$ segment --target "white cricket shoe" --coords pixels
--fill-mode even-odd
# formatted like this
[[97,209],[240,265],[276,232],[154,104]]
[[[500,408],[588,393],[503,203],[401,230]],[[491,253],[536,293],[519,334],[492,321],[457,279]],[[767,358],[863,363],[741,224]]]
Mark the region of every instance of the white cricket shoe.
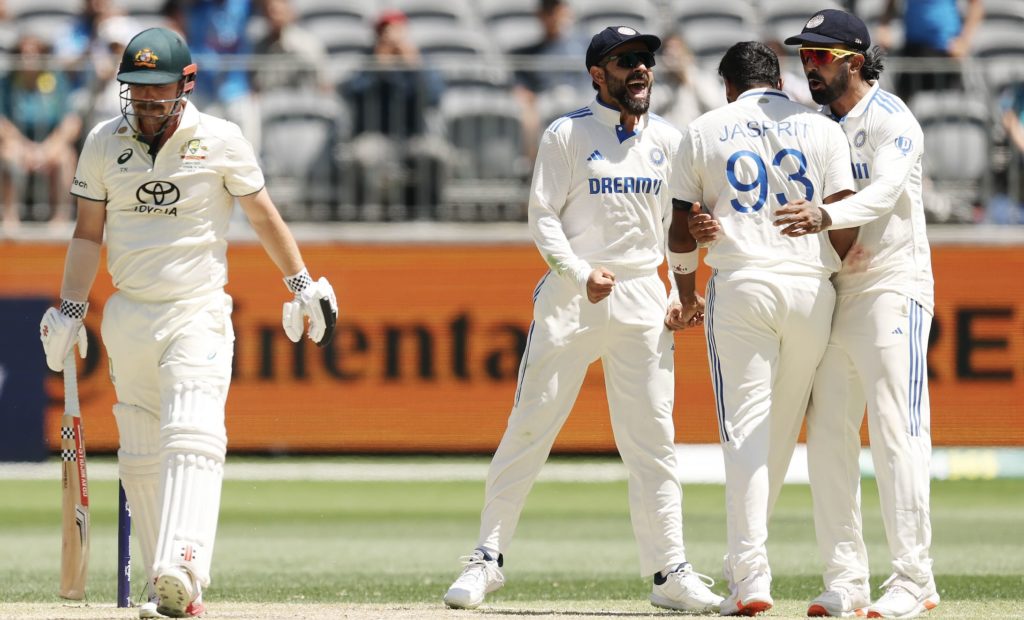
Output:
[[158,598],[155,592],[152,588],[147,588],[149,593],[148,600],[139,606],[139,616],[140,620],[144,620],[155,619],[163,617],[157,610],[158,604]]
[[880,586],[886,590],[880,599],[867,608],[867,618],[886,618],[905,619],[914,618],[925,612],[935,608],[939,603],[940,599],[933,582],[926,587],[920,586],[908,578],[894,574]]
[[865,592],[852,588],[837,585],[822,593],[810,603],[807,612],[808,617],[841,617],[864,616],[866,607],[870,606],[870,596]]
[[748,578],[737,584],[730,584],[730,595],[721,602],[720,612],[721,616],[753,616],[767,611],[773,607],[774,602],[770,592],[770,576],[758,576]]
[[449,608],[466,609],[474,609],[482,603],[486,595],[499,589],[504,585],[504,576],[501,570],[503,563],[503,556],[499,553],[496,560],[486,551],[482,549],[476,549],[472,554],[461,558],[464,565],[463,571],[448,590],[444,597],[444,602]]
[[155,582],[155,587],[159,600],[157,611],[162,615],[176,618],[197,617],[205,613],[205,607],[202,602],[201,588],[188,571],[180,567],[167,568],[157,576]]
[[681,611],[696,612],[718,611],[723,598],[708,589],[716,583],[712,578],[694,571],[692,566],[688,561],[680,564],[664,577],[659,573],[654,576],[654,584],[650,599],[651,603],[656,607]]

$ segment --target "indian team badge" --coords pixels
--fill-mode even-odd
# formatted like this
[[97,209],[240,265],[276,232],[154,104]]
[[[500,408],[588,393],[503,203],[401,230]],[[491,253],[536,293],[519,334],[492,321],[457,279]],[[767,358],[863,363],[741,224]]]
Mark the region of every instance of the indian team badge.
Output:
[[866,140],[866,130],[861,129],[854,135],[853,143],[855,147],[859,148],[863,146]]
[[143,67],[151,69],[155,69],[157,66],[157,61],[159,60],[159,56],[154,53],[150,48],[143,48],[136,53],[134,57],[134,64],[138,67]]
[[821,25],[824,21],[825,17],[819,14],[814,16],[809,19],[805,26],[806,29],[812,29],[817,27]]
[[661,149],[657,147],[653,147],[650,152],[649,155],[651,163],[656,166],[660,166],[664,163],[665,159],[665,154]]
[[638,34],[636,30],[632,29],[633,28],[623,26],[618,28],[617,31],[618,33],[626,36],[630,36]]

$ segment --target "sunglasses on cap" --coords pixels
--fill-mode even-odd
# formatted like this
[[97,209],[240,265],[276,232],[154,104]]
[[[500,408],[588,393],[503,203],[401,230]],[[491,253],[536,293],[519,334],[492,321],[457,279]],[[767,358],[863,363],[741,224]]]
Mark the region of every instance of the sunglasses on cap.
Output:
[[602,64],[605,65],[613,61],[617,61],[617,65],[621,68],[626,69],[632,69],[642,64],[649,68],[655,67],[655,58],[653,53],[649,51],[631,51],[606,57]]
[[849,56],[862,54],[860,52],[835,48],[813,47],[803,47],[799,49],[799,53],[802,63],[810,63],[816,65],[823,65],[830,64],[839,59]]

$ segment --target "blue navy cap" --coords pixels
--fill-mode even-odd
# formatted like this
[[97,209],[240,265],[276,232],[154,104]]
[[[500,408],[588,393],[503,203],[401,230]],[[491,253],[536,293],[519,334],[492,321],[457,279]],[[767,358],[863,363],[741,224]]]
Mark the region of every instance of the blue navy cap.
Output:
[[638,40],[644,43],[650,52],[654,52],[661,47],[661,39],[655,35],[643,34],[628,26],[610,26],[594,35],[588,47],[586,54],[586,66],[588,70],[592,67],[598,65],[604,57],[617,47],[633,40]]
[[865,51],[869,48],[871,43],[868,28],[861,19],[850,13],[834,9],[825,9],[816,13],[807,21],[799,35],[792,36],[783,41],[788,45],[794,45],[806,43],[817,44],[844,44],[856,50]]

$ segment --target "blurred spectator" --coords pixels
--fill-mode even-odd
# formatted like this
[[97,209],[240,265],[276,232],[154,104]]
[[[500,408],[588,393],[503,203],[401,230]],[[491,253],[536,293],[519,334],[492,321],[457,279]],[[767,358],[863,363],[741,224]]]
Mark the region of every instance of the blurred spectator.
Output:
[[683,39],[678,33],[670,33],[662,38],[662,45],[657,60],[660,71],[656,87],[659,91],[652,99],[653,111],[677,127],[683,129],[691,122],[704,113],[726,103],[724,87],[717,76],[708,75],[696,62],[695,58]]
[[[353,113],[353,139],[350,146],[357,168],[362,204],[390,206],[403,205],[412,209],[411,217],[429,218],[441,199],[441,192],[450,157],[449,148],[438,127],[438,107],[445,85],[439,72],[426,66],[409,33],[406,15],[397,9],[381,13],[375,24],[375,43],[365,68],[342,86],[342,92]],[[391,219],[402,219],[405,214],[393,208]]]
[[68,221],[71,211],[70,188],[77,161],[75,146],[82,127],[81,118],[71,110],[67,77],[60,71],[47,67],[46,58],[52,51],[48,44],[36,36],[25,34],[18,39],[14,57],[15,68],[0,81],[0,181],[2,199],[2,220],[4,229],[9,232],[17,228],[19,221],[19,203],[25,196],[25,182],[33,173],[47,177],[52,222]]
[[262,9],[266,19],[267,33],[252,44],[254,54],[273,56],[282,61],[261,69],[254,74],[256,90],[261,91],[283,88],[326,90],[330,86],[323,69],[327,59],[327,49],[317,38],[297,24],[295,10],[290,0],[263,0]]
[[89,63],[95,60],[94,54],[104,58],[110,53],[107,44],[99,35],[101,27],[118,29],[122,33],[127,33],[127,38],[120,43],[126,44],[128,40],[141,29],[135,21],[124,15],[112,0],[86,0],[82,11],[66,31],[54,37],[54,54],[63,64],[77,72],[72,78],[76,86],[81,86],[88,77],[85,70]]
[[91,71],[86,77],[84,86],[75,91],[73,105],[83,120],[83,127],[87,130],[100,122],[120,115],[120,86],[116,79],[118,67],[125,45],[142,28],[131,19],[117,17],[105,20],[98,26],[94,41],[90,43],[89,64]]
[[[959,11],[957,0],[903,0],[904,46],[900,54],[909,58],[942,58],[960,60],[969,56],[972,40],[984,16],[982,0],[966,0],[966,10],[963,19]],[[897,95],[906,101],[918,90],[940,90],[961,88],[962,82],[959,69],[953,71],[922,68],[921,72],[903,72],[897,79],[896,87]],[[897,0],[889,0],[875,31],[875,43],[886,49],[892,49],[891,23],[897,14]]]
[[557,110],[559,114],[585,104],[586,100],[580,93],[590,96],[590,82],[586,73],[578,71],[579,58],[584,57],[590,39],[578,31],[570,4],[565,0],[539,0],[537,16],[541,24],[543,35],[541,40],[533,44],[511,50],[509,54],[534,60],[528,68],[517,71],[514,93],[521,106],[526,155],[532,160],[536,152],[542,121],[546,119],[546,110]]
[[260,151],[260,121],[258,107],[250,89],[249,76],[245,63],[252,52],[246,29],[252,13],[251,0],[167,0],[162,12],[171,22],[169,27],[183,35],[199,68],[196,85],[191,98],[208,113],[221,116],[239,125],[256,150]]
[[1011,154],[1004,184],[1005,192],[993,196],[988,206],[985,218],[989,223],[1008,224],[1024,224],[1024,82],[1010,86],[1002,95],[1000,101],[1002,112],[1002,125],[1006,132]]

